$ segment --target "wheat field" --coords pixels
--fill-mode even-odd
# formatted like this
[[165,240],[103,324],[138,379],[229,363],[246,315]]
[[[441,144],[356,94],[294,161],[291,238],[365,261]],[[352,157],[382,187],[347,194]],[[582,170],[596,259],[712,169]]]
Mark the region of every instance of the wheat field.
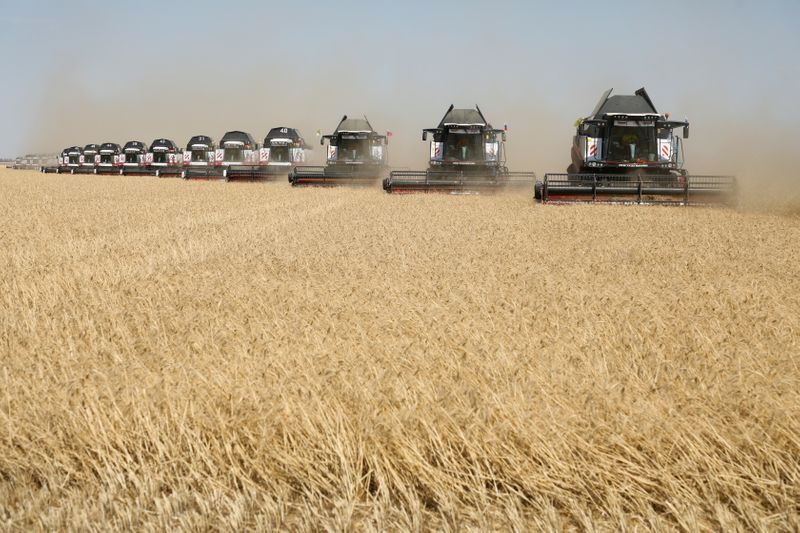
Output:
[[386,195],[376,189],[291,189],[287,183],[243,184],[126,177],[63,176],[0,169],[0,529],[422,530],[707,530],[798,531],[800,515],[800,217],[722,209],[601,206],[541,206],[524,193],[492,196]]

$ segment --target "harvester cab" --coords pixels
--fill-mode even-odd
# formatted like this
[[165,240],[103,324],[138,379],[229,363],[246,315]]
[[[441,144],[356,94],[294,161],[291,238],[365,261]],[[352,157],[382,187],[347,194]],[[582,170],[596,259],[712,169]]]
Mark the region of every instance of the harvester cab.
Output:
[[215,154],[215,164],[220,167],[220,175],[227,181],[234,179],[257,179],[261,174],[261,168],[258,164],[259,149],[257,144],[249,133],[238,131],[230,131],[225,133],[220,141],[220,145]]
[[122,166],[121,153],[122,151],[120,145],[116,143],[104,143],[100,146],[99,153],[100,157],[99,162],[95,169],[95,174],[118,174]]
[[259,151],[259,165],[266,168],[266,173],[271,176],[280,174],[287,175],[293,167],[306,162],[306,151],[310,148],[296,129],[287,127],[275,127],[270,130],[265,138],[262,146]]
[[506,163],[505,149],[506,131],[494,128],[485,118],[478,106],[473,109],[457,109],[451,104],[437,127],[422,130],[422,140],[426,141],[431,134],[429,168],[424,171],[392,171],[382,185],[387,192],[474,192],[492,190],[511,184],[532,185],[536,175],[532,172],[509,172]]
[[123,148],[121,156],[122,166],[120,170],[120,175],[132,175],[149,174],[148,167],[146,161],[147,147],[144,142],[133,140],[126,143]]
[[100,144],[88,144],[83,149],[80,157],[81,165],[79,171],[81,173],[85,173],[92,174],[99,163],[100,157],[99,151],[100,149]]
[[[683,167],[683,140],[689,137],[689,122],[670,120],[668,113],[662,114],[658,112],[645,89],[641,88],[632,95],[611,95],[611,89],[605,92],[590,115],[576,122],[577,128],[571,151],[571,163],[565,174],[549,173],[535,188],[535,196],[545,202],[568,202],[663,203],[692,204],[726,203],[734,197],[735,178],[731,176],[708,176],[690,175]],[[682,135],[676,134],[676,130],[681,130]]]
[[145,162],[152,174],[158,177],[165,176],[179,176],[182,169],[183,157],[177,145],[171,139],[160,138],[153,141],[150,146],[150,149],[145,156]]
[[221,164],[223,154],[217,151],[216,145],[211,137],[203,135],[191,137],[183,154],[183,169],[180,176],[184,179],[195,178],[206,178],[218,176],[218,170],[216,167],[217,156]]
[[386,172],[388,156],[388,139],[386,135],[380,135],[374,130],[366,117],[362,119],[350,119],[345,115],[333,133],[321,137],[320,144],[324,145],[327,140],[327,161],[325,167],[311,166],[295,166],[289,174],[289,181],[293,186],[308,185],[370,184],[380,180]]

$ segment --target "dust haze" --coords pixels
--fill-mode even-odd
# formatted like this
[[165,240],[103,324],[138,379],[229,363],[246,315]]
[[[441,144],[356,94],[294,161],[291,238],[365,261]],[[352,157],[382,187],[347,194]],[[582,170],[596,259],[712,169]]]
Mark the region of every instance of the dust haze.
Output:
[[[32,107],[22,146],[29,152],[57,152],[66,146],[113,141],[121,144],[134,139],[149,143],[160,137],[171,138],[182,147],[192,135],[206,134],[217,140],[228,130],[244,130],[260,143],[269,129],[276,126],[297,127],[313,149],[308,163],[323,164],[325,152],[314,132],[331,133],[343,115],[367,116],[378,132],[392,131],[388,159],[394,168],[425,168],[429,146],[421,140],[421,129],[435,126],[451,103],[460,108],[478,104],[494,127],[509,126],[507,149],[508,165],[511,170],[534,170],[538,176],[567,169],[575,119],[589,114],[603,90],[613,86],[615,94],[628,94],[645,85],[659,111],[691,121],[691,136],[685,143],[685,167],[694,174],[736,174],[745,190],[758,189],[760,199],[773,198],[779,203],[800,203],[800,187],[795,170],[790,121],[770,112],[770,104],[756,101],[742,110],[741,101],[724,101],[718,93],[730,72],[708,70],[697,60],[686,65],[687,84],[676,85],[673,77],[649,69],[640,76],[616,68],[574,84],[575,76],[541,62],[532,74],[519,51],[497,75],[475,76],[472,63],[460,63],[436,80],[420,66],[429,63],[426,47],[409,42],[395,48],[388,48],[381,64],[363,66],[355,53],[330,55],[324,48],[294,63],[256,56],[250,69],[219,64],[221,55],[187,61],[179,55],[174,62],[157,62],[140,73],[104,76],[108,70],[92,64],[92,58],[55,53],[55,64],[36,104]],[[353,37],[344,45],[355,50],[361,43]]]

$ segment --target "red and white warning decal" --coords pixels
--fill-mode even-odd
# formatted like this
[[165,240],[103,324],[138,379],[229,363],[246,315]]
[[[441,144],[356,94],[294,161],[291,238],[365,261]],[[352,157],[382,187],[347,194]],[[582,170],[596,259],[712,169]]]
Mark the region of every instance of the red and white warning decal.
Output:
[[430,159],[434,161],[439,161],[442,159],[443,147],[443,142],[431,142],[430,149]]
[[659,142],[660,146],[659,151],[659,155],[661,160],[671,160],[672,156],[672,145],[671,140],[667,139],[668,140],[660,140]]

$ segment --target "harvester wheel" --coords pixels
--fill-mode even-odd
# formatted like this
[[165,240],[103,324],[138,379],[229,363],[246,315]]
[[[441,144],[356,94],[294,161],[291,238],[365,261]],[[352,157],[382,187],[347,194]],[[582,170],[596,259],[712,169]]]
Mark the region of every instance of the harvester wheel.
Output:
[[228,173],[228,169],[224,169],[223,172],[223,179],[225,182],[229,182],[230,178]]
[[181,179],[186,180],[187,178],[187,174],[185,170],[181,172]]
[[74,175],[75,174],[75,170],[74,169],[70,169],[70,174]]
[[157,169],[155,172],[155,177],[160,177],[160,170]]

